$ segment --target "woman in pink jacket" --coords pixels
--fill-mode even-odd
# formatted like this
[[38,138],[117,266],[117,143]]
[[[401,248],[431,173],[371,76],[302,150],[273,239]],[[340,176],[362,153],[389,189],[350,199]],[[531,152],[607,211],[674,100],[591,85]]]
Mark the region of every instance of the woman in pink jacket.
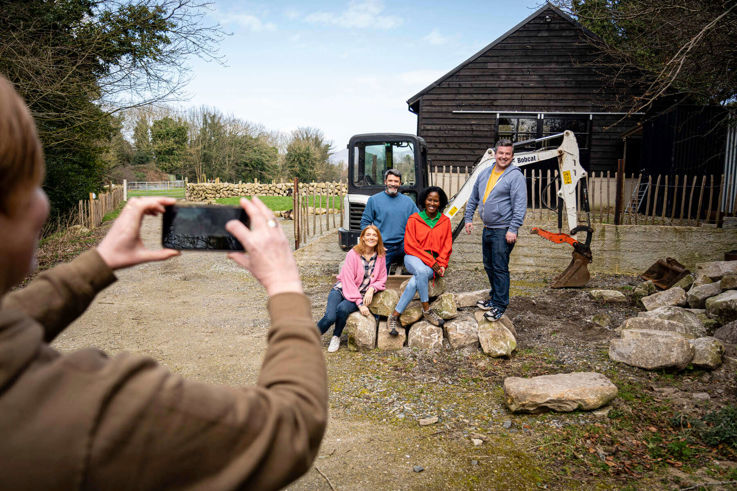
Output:
[[371,303],[374,293],[385,289],[387,275],[385,261],[385,250],[379,230],[375,225],[369,225],[362,231],[357,245],[348,252],[345,261],[337,278],[337,282],[330,291],[324,316],[317,324],[322,335],[335,323],[335,328],[327,352],[334,352],[338,350],[340,345],[340,337],[350,314],[358,310],[365,316],[371,315],[367,306]]

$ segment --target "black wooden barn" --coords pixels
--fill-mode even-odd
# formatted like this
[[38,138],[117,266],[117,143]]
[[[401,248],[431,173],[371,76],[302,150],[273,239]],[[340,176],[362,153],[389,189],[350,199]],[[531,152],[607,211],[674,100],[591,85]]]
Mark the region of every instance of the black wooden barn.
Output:
[[582,165],[590,171],[616,170],[617,160],[623,157],[623,135],[634,128],[639,118],[626,118],[625,114],[611,110],[632,87],[621,77],[615,84],[607,82],[604,68],[595,64],[600,54],[586,38],[593,35],[569,16],[550,4],[546,4],[516,26],[407,101],[410,111],[417,115],[417,134],[427,140],[428,158],[433,169],[448,165],[471,168],[486,150],[504,136],[519,141],[550,135],[569,129],[575,132],[581,152]]

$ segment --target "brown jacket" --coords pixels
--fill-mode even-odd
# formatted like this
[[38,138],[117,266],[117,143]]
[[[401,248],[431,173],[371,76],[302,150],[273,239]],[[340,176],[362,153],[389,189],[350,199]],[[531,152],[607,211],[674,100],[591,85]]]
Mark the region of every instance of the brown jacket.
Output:
[[325,361],[306,296],[287,292],[270,298],[268,307],[272,322],[266,353],[257,386],[236,388],[193,382],[171,373],[146,356],[123,354],[110,359],[100,350],[87,349],[61,355],[47,343],[84,311],[97,293],[116,279],[96,251],[89,251],[70,263],[43,273],[25,288],[4,297],[0,306],[0,489],[187,489],[280,488],[307,471],[315,458],[327,421],[327,394]]

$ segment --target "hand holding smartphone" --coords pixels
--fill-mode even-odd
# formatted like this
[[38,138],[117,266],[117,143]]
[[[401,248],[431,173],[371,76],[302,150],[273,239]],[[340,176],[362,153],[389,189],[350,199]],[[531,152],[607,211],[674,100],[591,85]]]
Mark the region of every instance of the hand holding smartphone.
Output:
[[246,227],[250,227],[250,220],[244,209],[240,207],[233,207],[212,205],[192,206],[167,205],[163,214],[162,233],[162,246],[169,249],[184,250],[243,251],[243,247],[237,239],[225,229],[225,224],[231,220],[240,220]]

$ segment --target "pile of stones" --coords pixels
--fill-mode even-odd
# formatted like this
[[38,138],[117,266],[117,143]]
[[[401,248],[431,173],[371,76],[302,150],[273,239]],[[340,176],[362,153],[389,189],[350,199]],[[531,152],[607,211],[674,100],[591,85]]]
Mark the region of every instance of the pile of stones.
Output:
[[516,331],[511,320],[506,315],[496,322],[487,321],[483,316],[483,312],[475,308],[475,302],[488,297],[488,290],[481,290],[473,292],[453,293],[445,291],[445,282],[443,278],[437,278],[429,284],[431,307],[446,321],[441,328],[422,320],[422,308],[419,300],[413,300],[400,317],[401,328],[398,336],[391,336],[387,327],[387,317],[392,314],[408,281],[404,282],[398,289],[388,289],[376,293],[369,307],[370,311],[380,317],[362,315],[358,311],[349,316],[346,326],[349,348],[356,350],[367,350],[376,348],[389,351],[401,350],[406,346],[412,348],[428,351],[447,349],[460,349],[473,352],[480,349],[491,357],[507,357],[517,348]]
[[635,297],[645,310],[636,317],[627,319],[617,328],[621,336],[612,340],[609,347],[609,356],[612,360],[648,370],[669,369],[681,370],[688,366],[711,370],[718,368],[722,363],[725,350],[724,343],[737,344],[737,261],[719,261],[696,264],[695,273],[689,274],[669,289],[657,292],[652,282],[648,281],[638,285],[634,292]]
[[[188,184],[186,188],[186,197],[187,201],[207,202],[222,198],[245,196],[292,196],[294,187],[292,183],[266,183],[250,182],[248,183],[208,183]],[[340,182],[323,182],[319,183],[300,183],[300,193],[308,195],[344,195],[347,191],[347,184]]]

